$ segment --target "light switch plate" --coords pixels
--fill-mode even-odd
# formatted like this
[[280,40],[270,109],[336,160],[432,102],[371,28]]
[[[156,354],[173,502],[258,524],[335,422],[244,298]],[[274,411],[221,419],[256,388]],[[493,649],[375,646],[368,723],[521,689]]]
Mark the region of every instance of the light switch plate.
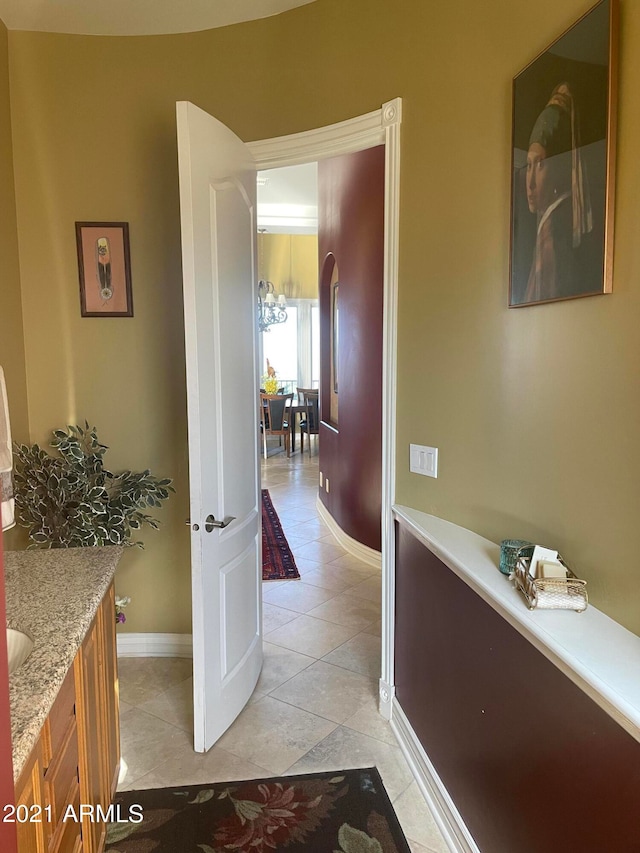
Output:
[[410,444],[410,471],[419,474],[432,477],[437,479],[438,461],[438,449],[433,447]]

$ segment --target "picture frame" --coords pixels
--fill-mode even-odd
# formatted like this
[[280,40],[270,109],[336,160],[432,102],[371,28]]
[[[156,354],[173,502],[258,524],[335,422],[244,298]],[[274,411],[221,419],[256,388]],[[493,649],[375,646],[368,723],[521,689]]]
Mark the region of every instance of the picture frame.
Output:
[[518,307],[608,293],[612,290],[613,258],[613,232],[618,44],[618,0],[601,0],[513,78],[510,269],[509,307]]
[[133,317],[129,231],[128,222],[75,222],[81,309],[81,317]]

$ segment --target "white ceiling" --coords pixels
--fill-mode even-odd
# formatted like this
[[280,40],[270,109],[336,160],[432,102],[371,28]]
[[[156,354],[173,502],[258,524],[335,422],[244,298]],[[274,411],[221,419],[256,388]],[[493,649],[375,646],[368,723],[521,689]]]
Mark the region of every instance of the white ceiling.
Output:
[[9,30],[22,30],[94,35],[152,35],[201,31],[240,22],[273,16],[290,9],[310,3],[315,0],[0,0],[0,18]]
[[302,234],[317,234],[317,163],[305,164],[262,171],[258,173],[257,200],[257,217],[259,229],[264,229],[269,233]]

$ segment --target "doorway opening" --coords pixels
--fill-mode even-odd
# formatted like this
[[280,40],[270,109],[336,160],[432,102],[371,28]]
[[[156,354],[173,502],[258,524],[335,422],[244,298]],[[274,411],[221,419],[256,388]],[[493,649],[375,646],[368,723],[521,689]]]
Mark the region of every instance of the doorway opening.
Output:
[[318,388],[320,379],[320,326],[318,300],[317,183],[317,162],[260,171],[257,175],[257,263],[259,280],[269,282],[279,300],[286,305],[285,312],[279,311],[267,319],[275,319],[263,329],[260,323],[259,355],[261,380],[276,378],[278,392],[297,395],[297,388]]

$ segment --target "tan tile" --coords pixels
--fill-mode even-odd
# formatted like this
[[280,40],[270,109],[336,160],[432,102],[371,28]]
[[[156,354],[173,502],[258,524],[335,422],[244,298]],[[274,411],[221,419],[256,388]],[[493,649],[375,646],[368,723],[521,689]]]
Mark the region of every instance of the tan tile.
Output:
[[337,540],[329,530],[326,530],[320,537],[316,537],[316,541],[318,541],[322,543],[335,545],[339,545]]
[[285,584],[291,583],[294,581],[287,579],[282,580],[262,580],[262,588],[263,594],[268,591]]
[[372,576],[370,568],[361,564],[361,568],[357,569],[343,567],[337,566],[331,562],[324,564],[320,564],[319,569],[315,569],[317,572],[321,570],[324,576],[328,578],[334,578],[344,583],[350,588],[360,584],[365,580]]
[[318,563],[318,569],[305,572],[304,577],[304,582],[316,586],[326,589],[335,591],[336,593],[345,591],[351,588],[353,585],[341,575],[341,570],[337,569],[331,569]]
[[363,632],[380,638],[382,637],[381,620],[377,619],[365,628],[364,627]]
[[283,506],[282,511],[277,510],[282,522],[284,528],[288,522],[300,523],[313,520],[317,517],[317,511],[310,505],[306,506],[302,505],[297,501],[295,506]]
[[421,792],[414,780],[409,786],[397,799],[393,799],[393,805],[404,832],[408,837],[422,845],[434,853],[448,853],[449,849]]
[[297,613],[265,602],[263,605],[263,635],[267,635],[270,632],[288,623],[297,618]]
[[308,584],[302,581],[292,582],[283,587],[263,592],[263,601],[283,608],[301,613],[306,613],[334,596],[334,592]]
[[120,698],[119,703],[119,714],[120,718],[135,707],[135,706],[129,704],[121,700]]
[[187,750],[192,748],[192,739],[186,732],[160,719],[137,708],[133,708],[123,719],[121,730],[121,743],[122,767],[121,780],[119,786],[121,790],[130,788],[132,783],[177,753]]
[[370,574],[378,573],[382,572],[379,568],[373,567],[354,556],[350,554],[346,553],[329,562],[333,565],[345,568],[353,568],[357,570],[366,571]]
[[262,670],[256,686],[256,691],[266,694],[272,691],[309,666],[314,663],[315,659],[305,655],[264,641],[263,646],[264,657]]
[[361,632],[331,652],[324,656],[323,660],[329,663],[377,679],[381,677],[381,642],[379,638]]
[[186,751],[173,756],[150,772],[135,781],[135,790],[151,788],[179,786],[263,778],[269,775],[268,770],[241,758],[216,745],[206,753],[197,753],[193,751]]
[[249,699],[247,704],[253,704],[263,698],[267,694],[255,688]]
[[169,723],[193,735],[193,679],[190,678],[174,686],[139,706],[140,709]]
[[377,684],[376,680],[321,661],[318,661],[272,692],[272,696],[337,723],[342,723],[373,696],[377,695]]
[[259,701],[246,707],[232,726],[218,742],[219,746],[241,758],[263,767],[273,774],[280,774],[332,731],[335,727],[335,723],[267,696]]
[[434,853],[432,851],[420,844],[407,837],[407,842],[412,853]]
[[399,748],[390,745],[347,728],[341,726],[336,729],[287,770],[287,774],[297,774],[344,769],[376,766],[380,773],[386,790],[392,801],[404,791],[412,781],[412,774]]
[[187,679],[192,675],[192,660],[188,658],[144,657],[119,657],[118,662],[118,669],[121,699],[132,705],[139,705],[171,686]]
[[391,728],[390,723],[381,716],[378,710],[378,697],[376,696],[360,708],[350,717],[344,721],[343,725],[348,728],[374,738],[390,745],[397,746],[398,742]]
[[307,573],[311,571],[315,571],[322,567],[322,563],[317,561],[311,560],[301,557],[296,557],[295,560],[299,573],[303,576]]
[[337,558],[345,553],[341,547],[334,544],[323,543],[314,541],[293,550],[296,560],[298,556],[314,560],[323,563],[327,563]]
[[296,536],[305,536],[310,540],[317,540],[327,535],[329,531],[328,527],[320,519],[297,524],[291,528],[291,533]]
[[379,617],[381,612],[381,604],[352,596],[348,593],[343,593],[309,611],[308,615],[346,626],[355,628],[361,631]]
[[381,579],[381,575],[377,574],[368,578],[350,589],[349,594],[355,596],[360,597],[377,602],[381,602],[382,598]]
[[319,659],[330,651],[339,646],[359,631],[356,629],[317,619],[305,615],[301,615],[290,622],[264,635],[264,640]]
[[288,483],[288,476],[284,473],[273,473],[267,477],[262,479],[262,488],[266,488],[268,490],[272,490],[279,485],[283,485]]

